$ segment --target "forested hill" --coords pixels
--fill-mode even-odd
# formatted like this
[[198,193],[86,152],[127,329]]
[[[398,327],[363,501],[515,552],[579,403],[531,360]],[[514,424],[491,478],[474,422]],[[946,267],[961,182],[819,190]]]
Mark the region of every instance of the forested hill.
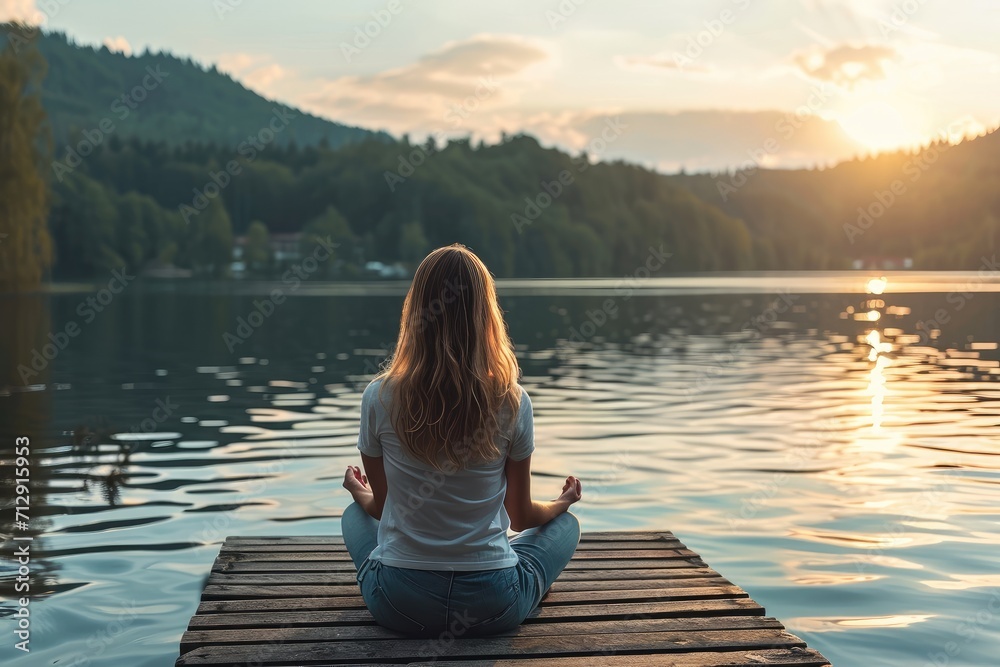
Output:
[[[246,156],[224,147],[200,145],[176,147],[133,141],[104,145],[56,185],[51,225],[56,242],[57,276],[95,276],[122,264],[138,269],[155,259],[182,267],[218,269],[228,262],[234,234],[261,235],[305,231],[304,243],[328,235],[340,245],[337,255],[348,263],[341,275],[368,260],[415,265],[433,247],[458,241],[473,247],[499,276],[629,276],[649,261],[662,273],[752,268],[751,242],[745,225],[654,172],[626,164],[595,164],[540,145],[532,137],[518,136],[489,147],[458,139],[441,148],[370,140],[336,149],[270,146]],[[667,262],[649,258],[654,252],[674,254]],[[224,168],[235,160],[239,171]]]
[[[284,119],[272,115],[274,106],[223,75],[169,56],[148,54],[133,58],[72,45],[59,35],[41,37],[41,51],[49,60],[43,100],[58,134],[74,123],[81,127],[88,151],[71,161],[57,142],[55,159],[33,160],[52,187],[49,210],[35,206],[39,241],[0,245],[0,259],[18,267],[28,264],[11,249],[32,244],[48,255],[47,220],[55,256],[54,278],[94,278],[125,266],[130,272],[169,266],[222,276],[230,269],[236,237],[246,235],[245,259],[252,274],[275,276],[290,239],[268,236],[300,232],[303,253],[327,235],[338,244],[335,261],[323,264],[321,277],[358,277],[366,262],[402,263],[412,269],[432,247],[462,241],[481,254],[498,277],[632,276],[655,264],[657,274],[734,270],[847,269],[855,259],[911,259],[914,269],[977,269],[994,254],[1000,226],[1000,132],[955,145],[937,144],[915,153],[899,153],[852,161],[824,170],[750,170],[725,174],[665,175],[622,162],[593,164],[518,134],[492,146],[463,140],[417,145],[299,114]],[[86,131],[99,126],[119,92],[159,68],[169,77],[149,90],[149,98],[108,137],[89,143]],[[0,99],[22,94],[26,59],[13,56],[0,52]],[[280,127],[273,141],[245,141],[273,121]],[[38,127],[43,114],[21,106],[24,128]],[[9,174],[34,172],[28,164],[11,166]],[[10,180],[7,191],[21,193],[26,188]],[[168,83],[186,92],[166,96]]]
[[[57,157],[64,157],[66,144],[77,140],[82,132],[98,130],[102,119],[108,119],[116,126],[112,134],[120,139],[130,137],[179,144],[186,142],[214,142],[235,146],[251,134],[257,134],[278,104],[264,98],[212,67],[207,69],[195,62],[165,53],[145,53],[130,57],[101,48],[77,45],[61,33],[42,33],[37,42],[39,50],[48,63],[48,72],[43,84],[43,103],[52,125]],[[283,144],[292,140],[303,145],[315,145],[325,141],[332,148],[377,135],[387,139],[387,135],[340,124],[295,110],[296,122],[288,131],[277,136],[276,143]]]
[[769,268],[807,269],[843,267],[849,259],[911,259],[913,268],[932,270],[975,270],[990,266],[1000,235],[1000,131],[995,131],[955,145],[942,141],[917,151],[904,151],[848,161],[826,170],[748,170],[738,173],[679,175],[669,177],[706,202],[745,222],[753,241],[756,265]]

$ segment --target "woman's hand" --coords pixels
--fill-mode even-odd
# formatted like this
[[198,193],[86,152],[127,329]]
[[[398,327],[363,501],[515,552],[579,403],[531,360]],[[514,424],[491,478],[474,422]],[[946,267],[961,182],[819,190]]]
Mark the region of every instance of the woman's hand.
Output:
[[369,486],[367,477],[362,473],[360,468],[356,466],[348,466],[345,473],[343,487],[349,491],[355,500],[360,502],[359,498],[364,498],[373,496],[373,492]]
[[578,501],[582,498],[582,483],[579,478],[572,476],[568,476],[562,490],[561,496],[556,500],[566,502],[569,506]]

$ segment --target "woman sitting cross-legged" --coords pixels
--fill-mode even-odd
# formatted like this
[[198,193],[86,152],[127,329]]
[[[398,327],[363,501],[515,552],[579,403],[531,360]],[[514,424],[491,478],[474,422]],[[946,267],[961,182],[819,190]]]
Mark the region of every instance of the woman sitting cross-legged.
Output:
[[[567,508],[582,497],[581,481],[568,476],[557,499],[545,503],[531,500],[530,467],[534,441],[531,399],[518,383],[520,372],[498,302],[493,278],[479,257],[458,244],[433,250],[418,267],[404,303],[398,340],[392,359],[363,392],[358,445],[365,470],[349,465],[343,483],[355,499],[342,515],[342,530],[366,605],[380,626],[418,637],[491,635],[517,627],[532,611],[571,558],[580,540],[580,524]],[[508,540],[508,527],[521,533]]]

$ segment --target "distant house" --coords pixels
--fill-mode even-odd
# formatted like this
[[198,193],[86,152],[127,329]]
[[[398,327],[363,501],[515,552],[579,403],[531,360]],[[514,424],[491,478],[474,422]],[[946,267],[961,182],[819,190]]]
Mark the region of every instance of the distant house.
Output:
[[867,256],[854,259],[852,263],[852,268],[856,270],[903,270],[913,268],[913,259],[908,257],[880,256]]
[[388,265],[378,261],[370,261],[364,264],[365,271],[375,274],[383,278],[405,278],[409,277],[409,273],[404,266],[398,263],[392,265]]
[[142,276],[154,278],[190,278],[193,273],[190,269],[182,269],[175,266],[171,263],[166,263],[158,259],[154,259],[146,263],[140,272]]
[[[277,263],[293,262],[302,258],[301,246],[302,238],[302,233],[275,233],[269,235],[269,246],[273,261]],[[233,258],[235,262],[243,264],[247,242],[247,235],[234,237]]]
[[279,263],[286,262],[293,262],[301,259],[302,255],[301,249],[302,233],[272,233],[269,238],[272,255],[275,261]]

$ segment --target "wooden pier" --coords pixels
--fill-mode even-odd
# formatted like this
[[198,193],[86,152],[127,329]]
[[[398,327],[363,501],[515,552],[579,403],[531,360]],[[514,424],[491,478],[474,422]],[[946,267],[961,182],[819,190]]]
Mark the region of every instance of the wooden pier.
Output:
[[574,557],[540,605],[517,630],[486,638],[410,639],[376,625],[364,605],[355,578],[355,569],[340,537],[228,537],[221,548],[196,613],[182,637],[177,665],[419,665],[442,664],[451,667],[603,667],[648,667],[666,665],[678,667],[788,665],[816,667],[829,666],[828,660],[790,633],[742,590],[710,567],[669,532],[585,532]]

